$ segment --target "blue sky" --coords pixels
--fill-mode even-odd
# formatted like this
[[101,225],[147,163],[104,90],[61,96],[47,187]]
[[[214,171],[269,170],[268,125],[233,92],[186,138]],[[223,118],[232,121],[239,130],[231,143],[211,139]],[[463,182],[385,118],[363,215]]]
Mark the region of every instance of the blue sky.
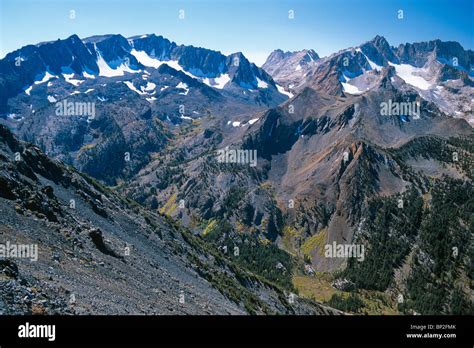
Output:
[[[474,0],[272,0],[93,0],[0,0],[0,57],[24,45],[64,38],[74,33],[83,38],[97,34],[118,33],[127,36],[149,33],[160,34],[179,44],[190,44],[217,50],[226,54],[241,51],[257,64],[261,64],[273,49],[294,50],[313,48],[321,57],[342,49],[356,45],[371,39],[377,34],[385,36],[391,45],[395,46],[401,43],[437,39],[458,41],[466,48],[474,49]],[[185,19],[178,19],[179,9],[185,10]],[[294,19],[288,19],[288,10],[294,10]],[[401,8],[404,18],[400,20],[396,16]],[[75,10],[75,19],[70,18],[70,10]]]

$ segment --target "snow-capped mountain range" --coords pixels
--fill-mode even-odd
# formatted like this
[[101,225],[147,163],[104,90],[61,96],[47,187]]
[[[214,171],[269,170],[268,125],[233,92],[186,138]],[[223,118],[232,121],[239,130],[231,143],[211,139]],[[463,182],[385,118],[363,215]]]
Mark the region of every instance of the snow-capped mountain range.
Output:
[[[251,62],[240,52],[226,56],[219,52],[192,46],[179,45],[162,37],[151,34],[126,38],[120,35],[107,35],[90,37],[81,40],[76,34],[66,39],[26,46],[9,54],[0,61],[0,72],[2,76],[0,87],[1,98],[0,105],[1,111],[5,111],[8,99],[22,92],[29,95],[37,85],[48,82],[54,83],[55,79],[62,80],[75,86],[79,86],[89,79],[100,77],[120,77],[129,74],[148,74],[164,64],[212,88],[250,96],[259,91],[270,92],[280,102],[286,99],[285,93],[278,92],[277,87],[271,76]],[[140,90],[140,86],[128,85],[133,90]],[[187,88],[183,82],[180,87],[185,93]]]
[[359,46],[346,49],[320,59],[310,50],[284,53],[280,50],[274,51],[262,67],[271,74],[275,81],[293,93],[300,91],[305,87],[310,86],[315,89],[333,95],[359,95],[367,92],[379,84],[386,69],[392,82],[400,86],[404,85],[408,88],[412,88],[426,100],[434,102],[441,110],[450,115],[464,118],[474,125],[473,111],[474,107],[474,51],[466,50],[457,42],[444,42],[437,40],[426,42],[401,44],[396,48],[391,46],[383,36],[376,36],[375,38]]
[[[26,46],[8,54],[0,63],[0,122],[13,130],[22,139],[38,144],[48,155],[62,160],[93,176],[113,183],[116,177],[132,175],[147,163],[152,152],[160,151],[169,139],[169,133],[176,124],[198,121],[211,130],[216,129],[243,132],[259,121],[262,112],[296,98],[308,88],[328,98],[348,98],[362,96],[381,87],[389,91],[392,99],[397,95],[414,95],[436,105],[444,114],[465,119],[473,126],[474,90],[474,54],[456,42],[433,41],[401,45],[397,48],[391,46],[383,37],[379,36],[359,46],[346,49],[322,58],[312,49],[293,52],[277,50],[270,55],[261,69],[252,63],[241,53],[225,55],[220,52],[198,47],[179,45],[161,36],[151,34],[126,38],[121,35],[102,35],[81,39],[75,34],[66,39]],[[57,102],[85,103],[94,106],[94,116],[77,114],[72,117],[56,117]],[[124,165],[121,155],[126,152],[135,153],[134,161]]]

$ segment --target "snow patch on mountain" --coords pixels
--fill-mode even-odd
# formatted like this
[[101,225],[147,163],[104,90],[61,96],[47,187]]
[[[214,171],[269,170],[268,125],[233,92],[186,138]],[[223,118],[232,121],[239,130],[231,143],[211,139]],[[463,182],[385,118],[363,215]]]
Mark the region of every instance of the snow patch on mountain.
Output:
[[389,61],[389,65],[393,66],[396,70],[396,74],[408,84],[413,86],[422,90],[426,90],[430,89],[431,85],[427,80],[420,76],[420,73],[424,72],[424,69],[415,67],[408,64],[394,64]]
[[83,77],[91,79],[94,79],[95,77],[94,75],[90,74],[85,71],[84,70],[82,74],[83,76]]
[[341,82],[343,89],[343,91],[349,94],[356,95],[358,95],[364,93],[364,91],[359,90],[357,87],[349,83],[345,82]]
[[155,58],[150,57],[145,51],[138,51],[134,49],[132,49],[130,53],[136,58],[138,62],[145,66],[150,67],[157,68],[163,64],[164,62],[161,61]]
[[[156,88],[156,84],[149,82],[148,81],[146,86],[140,86],[140,90],[136,88],[132,82],[128,81],[123,81],[124,85],[125,83],[129,89],[135,92],[140,95],[151,95],[155,94],[154,88],[155,89]],[[151,98],[147,98],[147,100],[149,99]],[[153,90],[153,93],[149,93],[152,92]],[[153,100],[157,99],[155,98],[156,99],[151,99]]]
[[67,83],[69,83],[75,86],[77,86],[83,81],[76,79],[72,78],[74,77],[74,73],[68,74],[63,73],[62,75]]
[[146,92],[150,92],[154,90],[156,88],[156,84],[151,82],[147,82],[146,86],[143,86],[141,87],[142,91]]
[[82,80],[74,79],[73,80],[74,74],[75,73],[68,74],[64,73],[62,74],[66,82],[71,84],[77,87],[78,86],[85,81]]
[[110,67],[99,53],[97,60],[97,64],[99,68],[99,76],[109,77],[122,76],[125,74],[122,70],[118,69],[115,70]]
[[258,121],[260,119],[258,118],[252,118],[254,119],[250,119],[248,122],[234,121],[229,121],[228,120],[227,125],[232,125],[232,127],[244,127],[248,125],[252,125]]
[[180,71],[189,76],[195,79],[198,79],[199,81],[199,78],[187,71],[176,61],[170,60],[171,61],[166,61],[165,64],[178,71]]
[[148,55],[145,51],[139,51],[132,49],[130,53],[138,60],[138,62],[145,66],[155,68],[159,68],[163,63],[178,71],[180,71],[193,78],[198,79],[198,77],[187,71],[176,61],[172,60],[166,61],[161,61]]
[[57,76],[51,74],[47,71],[46,71],[41,79],[34,82],[34,84],[41,84],[47,82],[52,78],[56,78]]
[[18,116],[20,115],[13,113],[11,113],[7,115],[7,119],[12,121],[14,122],[18,122],[23,120],[25,118],[22,116]]
[[290,98],[291,98],[295,95],[294,94],[288,91],[287,91],[281,86],[277,84],[276,86],[279,93],[285,95],[286,95]]
[[[57,76],[51,74],[47,71],[42,74],[37,76],[36,77],[36,78],[32,85],[24,89],[25,93],[29,96],[34,85],[38,85],[49,81],[49,80],[53,78],[57,78]],[[48,86],[50,86],[50,83],[48,83]]]
[[228,74],[223,74],[218,77],[214,79],[214,82],[217,84],[213,87],[220,89],[223,89],[227,83],[231,80]]
[[228,74],[221,74],[221,75],[213,79],[208,78],[204,78],[202,81],[202,82],[211,87],[219,89],[223,89],[228,82],[230,82],[231,79]]
[[256,80],[257,78],[257,87],[260,88],[268,88],[268,84],[264,81],[260,79],[257,76]]
[[358,95],[363,93],[366,91],[360,89],[355,85],[350,83],[350,82],[352,79],[343,74],[340,79],[340,82],[343,88],[343,91],[349,94],[356,95]]
[[183,95],[187,95],[189,92],[189,88],[187,84],[182,82],[180,82],[176,87],[176,88],[181,89],[185,90],[183,91],[185,92],[180,92],[179,94]]
[[370,66],[372,70],[381,71],[383,68],[384,67],[377,64],[368,58],[368,56],[364,54],[360,48],[356,48],[356,52],[358,52],[362,54],[365,58]]
[[124,84],[127,85],[128,88],[133,91],[140,95],[146,94],[145,93],[139,90],[134,86],[132,82],[128,81],[123,81]]
[[248,124],[252,125],[258,121],[259,119],[260,118],[255,118],[250,120],[249,119]]
[[138,69],[138,71],[131,69],[128,65],[123,62],[119,62],[120,64],[115,69],[110,66],[105,60],[102,56],[99,50],[96,47],[97,55],[98,55],[97,60],[97,64],[99,68],[99,76],[110,77],[124,76],[126,71],[127,72],[132,73],[136,73],[140,71]]

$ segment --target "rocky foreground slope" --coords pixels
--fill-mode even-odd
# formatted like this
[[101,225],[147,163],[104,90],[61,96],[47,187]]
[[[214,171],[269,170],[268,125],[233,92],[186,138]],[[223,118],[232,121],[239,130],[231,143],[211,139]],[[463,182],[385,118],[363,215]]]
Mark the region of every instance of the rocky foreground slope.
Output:
[[296,297],[288,302],[290,293],[273,284],[254,275],[240,267],[217,250],[210,249],[188,232],[170,220],[117,195],[113,192],[74,170],[48,158],[35,146],[18,141],[5,127],[0,126],[0,244],[11,247],[15,245],[35,245],[38,249],[37,259],[14,257],[0,258],[0,314],[226,314],[271,313],[330,314],[337,311]]

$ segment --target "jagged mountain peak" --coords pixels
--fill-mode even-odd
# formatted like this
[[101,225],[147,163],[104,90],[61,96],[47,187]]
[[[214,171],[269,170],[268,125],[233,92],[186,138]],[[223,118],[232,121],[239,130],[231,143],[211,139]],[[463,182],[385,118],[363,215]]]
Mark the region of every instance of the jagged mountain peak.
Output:
[[[345,49],[318,60],[312,64],[305,65],[301,64],[291,65],[291,56],[281,50],[273,52],[263,67],[280,85],[288,87],[294,93],[299,93],[306,85],[326,94],[341,96],[360,95],[383,85],[391,88],[414,89],[426,100],[433,102],[445,112],[451,115],[467,119],[470,123],[474,122],[472,116],[472,90],[474,71],[474,56],[471,51],[465,50],[458,42],[435,40],[425,42],[402,44],[398,48],[392,47],[382,35],[377,35],[373,38],[357,46]],[[386,69],[391,70],[385,74]]]
[[378,35],[371,40],[359,46],[359,49],[373,62],[380,66],[386,66],[388,62],[398,63],[398,59],[394,53],[392,48],[386,39],[382,36]]
[[465,50],[459,42],[453,41],[442,41],[438,39],[437,40],[425,41],[421,42],[400,44],[396,50],[397,55],[400,59],[401,62],[413,65],[417,67],[422,67],[431,59],[436,59],[442,63],[461,68],[470,73],[474,66],[474,58],[469,50]]
[[312,49],[303,49],[303,50],[291,52],[289,51],[285,52],[281,50],[276,50],[271,53],[262,67],[265,71],[269,73],[278,84],[285,87],[286,89],[291,91],[294,86],[299,84],[306,79],[305,77],[309,71],[315,67],[320,58],[316,52]]
[[269,75],[263,70],[259,68],[253,63],[252,63],[246,58],[242,52],[235,52],[226,57],[226,67],[228,72],[231,77],[231,81],[244,88],[253,89],[260,87],[266,88],[270,83],[275,89],[275,84]]
[[243,66],[247,67],[253,65],[245,56],[242,52],[236,52],[229,54],[227,57],[227,63],[229,67],[233,67],[237,68],[238,67]]
[[314,49],[305,49],[300,51],[300,52],[304,52],[308,57],[310,59],[315,60],[319,59],[319,56]]
[[269,56],[267,58],[267,62],[268,60],[279,59],[277,60],[283,59],[287,57],[293,53],[289,51],[286,51],[286,52],[281,49],[275,49],[275,50],[271,52]]
[[[277,103],[286,99],[286,94],[278,90],[271,76],[251,62],[240,51],[227,56],[218,51],[187,45],[179,45],[161,36],[150,34],[126,38],[120,34],[108,34],[88,37],[82,40],[76,34],[64,39],[38,45],[27,46],[9,54],[0,61],[0,72],[6,77],[11,75],[12,79],[6,78],[5,83],[0,85],[0,111],[6,111],[8,99],[32,88],[43,79],[57,77],[77,86],[88,78],[125,76],[127,74],[137,74],[158,68],[162,64],[168,64],[205,84],[216,89],[243,88],[247,90],[259,90],[266,95],[263,98],[245,94],[243,90],[239,93],[255,103],[272,103],[272,98]],[[22,64],[16,65],[15,60],[20,56]]]
[[270,54],[267,58],[266,62],[276,62],[290,57],[296,55],[303,56],[308,53],[309,58],[311,58],[314,60],[319,59],[319,57],[317,53],[316,53],[314,49],[305,49],[294,51],[284,51],[280,49],[277,49],[270,53]]
[[388,42],[384,36],[380,35],[376,35],[374,38],[368,41],[369,42],[373,43],[374,45],[381,46],[390,46]]
[[312,49],[304,49],[296,51],[285,51],[278,49],[270,53],[262,67],[269,72],[275,69],[275,65],[301,63],[318,60],[319,58],[318,54]]

